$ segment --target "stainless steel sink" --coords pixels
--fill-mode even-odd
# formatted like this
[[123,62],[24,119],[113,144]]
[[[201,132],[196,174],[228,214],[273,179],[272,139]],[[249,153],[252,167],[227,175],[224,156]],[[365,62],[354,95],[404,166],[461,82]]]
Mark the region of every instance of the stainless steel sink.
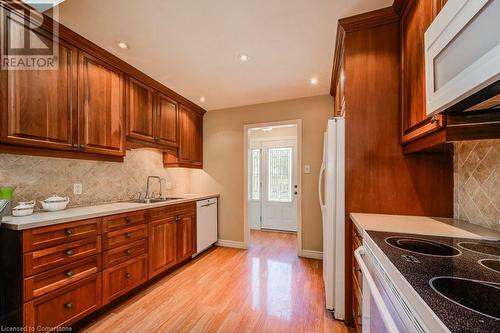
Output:
[[167,202],[169,201],[180,200],[184,198],[176,197],[166,197],[164,198],[160,198],[142,199],[136,199],[132,200],[132,202],[139,203],[143,203],[147,204],[150,203]]

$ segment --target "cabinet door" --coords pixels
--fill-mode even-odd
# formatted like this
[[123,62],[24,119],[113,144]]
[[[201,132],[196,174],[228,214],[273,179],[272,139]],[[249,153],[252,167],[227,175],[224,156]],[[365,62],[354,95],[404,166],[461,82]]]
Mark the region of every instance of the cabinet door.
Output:
[[[53,46],[59,48],[58,70],[39,69],[25,70],[0,70],[0,77],[1,84],[0,91],[1,100],[0,115],[0,142],[36,147],[69,150],[74,149],[73,144],[77,140],[73,136],[74,130],[77,107],[76,90],[76,74],[77,52],[74,47],[60,40],[58,45]],[[53,44],[50,34],[41,29],[30,29],[18,21],[15,14],[2,16],[6,43],[11,43],[27,34],[31,34],[31,38],[38,38],[48,45]]]
[[179,215],[177,223],[177,250],[178,252],[177,257],[177,261],[179,262],[188,258],[192,256],[196,251],[196,213],[187,213],[182,215]]
[[80,137],[80,150],[87,152],[101,154],[122,156],[125,154],[124,147],[124,77],[122,73],[113,67],[83,52],[79,52],[79,109],[80,125],[79,129]]
[[157,119],[155,109],[155,105],[156,91],[133,78],[129,78],[127,93],[127,137],[144,141],[153,142],[157,141],[156,138],[156,125]]
[[182,105],[180,108],[180,129],[179,127],[180,134],[178,159],[180,164],[185,164],[193,166],[202,166],[202,115]]
[[166,96],[162,94],[158,94],[157,101],[157,137],[158,143],[168,146],[173,147],[178,147],[178,107],[177,103]]
[[177,250],[177,225],[175,216],[167,216],[164,218],[150,223],[149,228],[149,276],[150,278],[161,273],[176,264]]
[[410,141],[436,130],[443,126],[443,122],[442,117],[438,116],[433,118],[427,117],[426,111],[425,76],[425,59],[424,34],[444,2],[443,0],[414,0],[409,3],[403,14],[401,22],[401,44],[402,50],[401,54],[402,68],[402,117],[403,143]]

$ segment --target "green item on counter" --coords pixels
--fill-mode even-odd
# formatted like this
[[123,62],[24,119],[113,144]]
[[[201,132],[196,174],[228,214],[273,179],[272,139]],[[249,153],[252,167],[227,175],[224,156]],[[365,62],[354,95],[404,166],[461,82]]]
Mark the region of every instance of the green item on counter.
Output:
[[13,186],[0,186],[0,199],[7,200],[12,200],[14,191],[15,191],[15,187]]

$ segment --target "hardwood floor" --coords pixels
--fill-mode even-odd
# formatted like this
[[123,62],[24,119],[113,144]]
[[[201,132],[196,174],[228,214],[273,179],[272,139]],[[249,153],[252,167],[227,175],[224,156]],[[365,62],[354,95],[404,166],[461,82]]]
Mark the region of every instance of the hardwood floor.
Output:
[[321,261],[317,260],[298,258],[296,254],[296,235],[287,233],[252,231],[252,244],[250,250],[242,250],[218,247],[209,251],[182,268],[157,282],[106,313],[83,329],[87,332],[260,332],[351,332],[342,323],[334,320],[331,314],[324,309],[324,297]]

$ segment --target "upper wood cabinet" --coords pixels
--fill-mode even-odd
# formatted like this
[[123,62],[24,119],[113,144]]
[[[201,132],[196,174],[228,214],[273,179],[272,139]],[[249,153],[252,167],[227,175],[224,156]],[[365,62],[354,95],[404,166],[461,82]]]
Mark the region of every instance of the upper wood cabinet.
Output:
[[127,93],[127,138],[133,140],[138,140],[144,143],[153,143],[153,146],[162,146],[175,149],[178,145],[178,135],[177,131],[178,121],[178,111],[176,102],[152,88],[133,78],[129,78]]
[[[53,45],[59,49],[58,70],[48,70],[43,68],[38,70],[0,70],[1,120],[0,141],[4,143],[27,146],[52,148],[62,150],[73,150],[77,140],[74,135],[77,124],[77,102],[76,73],[77,53],[76,48],[62,41],[57,45]],[[49,33],[41,29],[32,30],[17,21],[15,15],[7,16],[2,17],[5,30],[6,43],[10,43],[12,38],[16,38],[16,34],[11,33],[11,28],[21,34],[30,33],[51,46],[52,40]]]
[[113,67],[84,52],[79,52],[79,90],[80,142],[80,150],[91,153],[123,156],[125,154],[124,143],[124,77],[122,73]]
[[408,4],[403,13],[401,20],[401,54],[402,74],[401,78],[402,82],[402,142],[406,143],[437,130],[444,126],[443,116],[427,117],[426,110],[425,77],[425,59],[424,34],[438,12],[444,4],[444,0],[412,0]]
[[174,147],[178,146],[178,110],[177,103],[163,94],[157,94],[157,105],[156,109],[157,113],[157,121],[158,127],[157,136],[159,143],[167,145]]
[[151,142],[155,142],[156,137],[155,133],[156,121],[155,102],[155,91],[151,88],[133,78],[128,78],[127,101],[127,137]]
[[166,153],[164,155],[164,164],[168,167],[178,167],[199,168],[203,167],[202,157],[203,153],[203,115],[200,113],[192,110],[184,105],[180,105],[179,110],[179,129],[179,146],[177,155]]

